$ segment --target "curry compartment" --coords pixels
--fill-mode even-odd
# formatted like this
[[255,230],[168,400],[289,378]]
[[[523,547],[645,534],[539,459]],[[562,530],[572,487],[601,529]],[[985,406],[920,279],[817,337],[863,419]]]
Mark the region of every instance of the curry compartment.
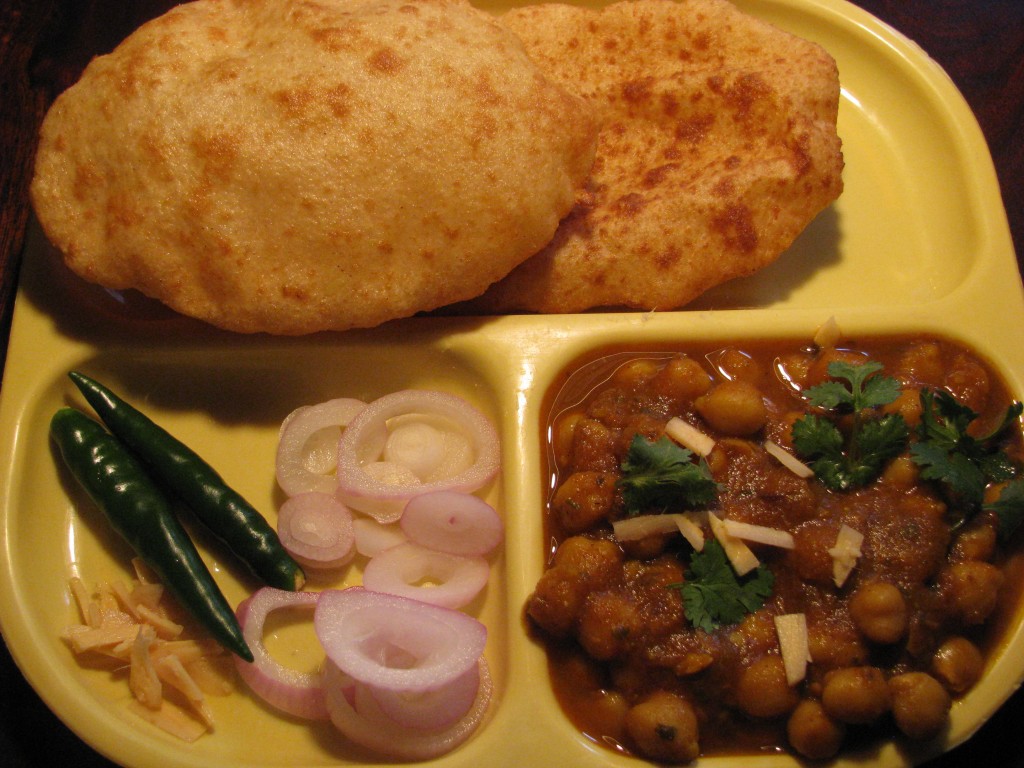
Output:
[[[840,341],[833,347],[780,339],[641,352],[600,350],[566,368],[547,394],[542,431],[547,499],[543,499],[547,565],[525,607],[531,628],[545,645],[555,694],[574,727],[597,743],[656,761],[683,763],[701,755],[782,752],[818,759],[894,737],[921,741],[940,737],[956,699],[975,686],[1013,617],[1018,601],[1019,538],[990,504],[1007,483],[990,483],[975,503],[929,477],[917,455],[922,415],[934,393],[947,393],[976,414],[967,434],[980,439],[1010,419],[989,448],[1019,473],[1023,454],[1019,413],[1005,384],[983,357],[943,337],[889,336]],[[871,360],[882,367],[875,375],[893,380],[889,401],[866,409],[871,420],[898,414],[907,435],[873,477],[848,490],[829,490],[815,474],[805,478],[764,449],[766,442],[815,467],[794,445],[794,423],[828,411],[810,404],[809,392],[818,385],[838,386],[836,360],[858,367]],[[745,541],[772,587],[760,607],[753,603],[735,619],[696,629],[686,587],[698,582],[694,539],[663,525],[640,537],[617,537],[613,524],[648,513],[691,514],[706,542],[716,541],[708,522],[714,518],[782,531],[782,547]],[[670,418],[681,419],[714,442],[702,459],[718,488],[716,500],[702,508],[630,509],[623,484],[637,435],[650,445],[663,438]],[[806,621],[806,670],[789,680],[775,619],[795,613]],[[838,434],[851,435],[855,414],[833,415]],[[859,546],[841,544],[844,527],[863,537]],[[848,575],[836,569],[845,556]]]

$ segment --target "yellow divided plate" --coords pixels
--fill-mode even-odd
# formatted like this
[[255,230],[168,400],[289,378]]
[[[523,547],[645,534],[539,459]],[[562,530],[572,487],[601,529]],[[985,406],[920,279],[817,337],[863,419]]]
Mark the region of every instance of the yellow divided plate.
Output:
[[[687,312],[471,319],[416,318],[369,331],[291,339],[232,336],[143,304],[127,306],[67,276],[36,231],[26,252],[0,406],[0,623],[12,654],[32,685],[60,718],[101,753],[126,766],[163,768],[213,766],[319,766],[378,762],[346,745],[329,725],[314,726],[274,715],[241,691],[212,702],[219,728],[190,746],[165,735],[126,712],[127,686],[100,669],[81,667],[59,637],[75,614],[66,579],[79,574],[88,584],[128,574],[129,550],[105,527],[77,490],[64,486],[46,430],[51,413],[74,397],[65,372],[79,368],[105,381],[206,456],[234,486],[271,516],[279,500],[273,474],[275,439],[281,418],[298,406],[340,396],[368,399],[401,388],[437,388],[461,394],[480,406],[501,427],[504,469],[490,496],[503,512],[508,532],[503,553],[493,561],[491,585],[474,610],[490,629],[487,652],[497,685],[488,719],[471,741],[438,763],[453,766],[636,765],[585,741],[563,717],[549,689],[544,652],[526,638],[521,609],[542,569],[540,433],[544,392],[565,365],[585,352],[605,345],[673,348],[690,340],[733,340],[767,336],[805,340],[832,314],[849,335],[926,331],[958,339],[989,357],[1019,399],[1024,392],[1024,302],[1005,216],[985,143],[971,112],[946,76],[914,44],[842,0],[743,0],[741,8],[824,45],[838,61],[843,89],[839,123],[846,159],[846,190],[778,263],[761,273],[714,290]],[[922,759],[964,741],[1012,692],[1024,675],[1024,633],[1017,627],[976,689],[954,707],[948,740],[911,753],[889,744],[870,759],[890,765]],[[230,601],[235,604],[255,588],[215,546],[202,549]],[[785,755],[705,761],[709,765],[797,765]]]

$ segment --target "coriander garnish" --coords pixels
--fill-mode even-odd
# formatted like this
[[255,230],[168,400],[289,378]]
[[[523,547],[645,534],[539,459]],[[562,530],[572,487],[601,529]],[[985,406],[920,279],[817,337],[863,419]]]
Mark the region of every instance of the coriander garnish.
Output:
[[831,419],[812,414],[803,417],[794,423],[792,433],[794,446],[799,454],[808,460],[817,477],[827,487],[834,490],[845,490],[863,486],[879,475],[886,462],[900,453],[906,444],[909,434],[905,421],[900,414],[873,415],[872,411],[896,400],[900,393],[899,383],[891,377],[878,375],[884,366],[872,360],[857,366],[843,361],[832,361],[827,370],[833,380],[807,389],[804,394],[811,404],[831,411],[837,415],[851,414],[852,421],[848,432],[845,436]]
[[762,565],[742,579],[737,577],[726,556],[724,549],[717,540],[709,540],[701,551],[693,553],[684,582],[670,585],[681,593],[685,615],[694,627],[710,633],[722,625],[739,623],[747,615],[761,608],[770,595],[774,582],[774,574]]
[[[953,522],[955,526],[962,525],[970,515],[982,506],[984,492],[987,484],[1009,481],[1017,475],[1017,469],[1007,454],[999,448],[999,441],[1018,420],[1024,408],[1020,402],[1012,403],[997,426],[987,434],[976,438],[967,431],[979,415],[945,391],[924,389],[921,393],[922,415],[918,431],[918,441],[910,449],[911,458],[921,469],[921,476],[938,484],[953,506],[960,510],[960,517]],[[1000,522],[1000,535],[1008,536],[1024,518],[1024,489],[1017,480],[1005,487],[998,500],[986,507],[995,511]]]
[[665,511],[705,505],[714,501],[718,489],[705,461],[693,462],[693,453],[664,436],[654,443],[637,434],[632,441],[625,460],[621,463],[622,476],[620,482],[627,514],[634,515],[647,510]]

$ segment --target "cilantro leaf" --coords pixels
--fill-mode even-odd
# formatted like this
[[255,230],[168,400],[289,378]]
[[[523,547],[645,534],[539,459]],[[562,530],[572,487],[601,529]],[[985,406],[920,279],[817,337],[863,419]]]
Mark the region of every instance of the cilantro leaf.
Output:
[[799,419],[793,424],[792,431],[793,440],[798,450],[804,457],[811,458],[837,455],[841,453],[844,443],[844,438],[838,427],[828,419],[812,414]]
[[1017,475],[1017,468],[1009,457],[1002,450],[988,455],[980,457],[977,462],[981,470],[991,482],[1000,482],[1012,479]]
[[978,438],[979,442],[984,443],[994,440],[1000,439],[1007,430],[1008,430],[1017,422],[1024,411],[1024,403],[1015,400],[1007,409],[1001,421],[988,435]]
[[954,451],[967,435],[968,426],[979,416],[972,409],[959,403],[952,395],[942,390],[926,389],[921,390],[920,397],[922,408],[921,420],[918,430],[920,440]]
[[805,396],[812,405],[827,409],[832,409],[844,407],[852,410],[853,402],[853,396],[847,386],[837,381],[828,381],[805,390]]
[[1024,479],[1018,479],[1006,485],[1002,490],[998,498],[993,502],[984,505],[984,509],[995,512],[998,521],[998,536],[1005,541],[1009,539],[1024,520]]
[[856,444],[857,456],[860,465],[856,471],[866,473],[855,485],[864,485],[880,473],[885,463],[898,455],[903,449],[909,437],[909,430],[902,416],[898,414],[888,414],[876,419],[860,421]]
[[947,484],[967,504],[975,506],[980,502],[986,485],[986,478],[980,467],[965,454],[953,452],[942,444],[930,442],[918,442],[911,447],[910,455],[912,459],[921,469],[920,475],[924,479]]
[[684,582],[669,586],[680,591],[684,606],[684,613],[694,627],[711,633],[722,625],[738,623],[747,615],[761,608],[770,595],[774,582],[774,574],[762,565],[741,580],[735,574],[720,543],[713,539],[707,541],[702,551],[693,553]]
[[804,394],[812,405],[842,413],[853,413],[852,427],[846,437],[831,420],[813,414],[805,416],[795,422],[792,429],[793,443],[798,453],[808,460],[817,477],[827,487],[835,491],[864,486],[880,474],[886,462],[900,454],[909,438],[909,430],[900,414],[889,414],[876,418],[866,418],[871,409],[891,403],[899,397],[900,389],[898,382],[890,377],[875,375],[883,369],[881,364],[871,361],[856,365],[834,360],[827,369],[831,377],[847,381],[832,380],[806,390]]
[[693,452],[678,445],[667,437],[661,437],[657,442],[652,442],[637,434],[631,442],[626,458],[621,464],[622,476],[619,481],[627,514],[633,515],[645,510],[655,509],[664,510],[705,505],[714,501],[718,488],[705,461],[693,462]]
[[[958,401],[946,391],[925,389],[920,394],[922,409],[921,421],[918,430],[918,441],[911,449],[911,458],[921,469],[921,477],[939,484],[954,505],[961,507],[962,516],[958,523],[964,522],[971,511],[981,507],[986,486],[989,482],[1001,482],[1013,478],[1018,470],[1007,455],[999,449],[998,441],[1020,416],[1024,407],[1019,401],[1010,405],[998,425],[986,435],[976,438],[968,432],[970,425],[978,418],[978,414]],[[1017,492],[1012,491],[1010,499],[1014,499]]]
[[[855,412],[888,404],[897,399],[900,393],[899,383],[894,378],[874,375],[884,368],[880,363],[871,360],[858,365],[842,361],[832,361],[828,367],[828,373],[833,379],[806,390],[805,395],[812,404],[829,410],[838,409]],[[835,379],[845,379],[847,386]]]
[[829,488],[841,488],[846,484],[842,452],[844,441],[842,434],[832,422],[816,415],[809,415],[795,422],[792,428],[793,444],[799,454],[810,461],[810,465],[821,482]]

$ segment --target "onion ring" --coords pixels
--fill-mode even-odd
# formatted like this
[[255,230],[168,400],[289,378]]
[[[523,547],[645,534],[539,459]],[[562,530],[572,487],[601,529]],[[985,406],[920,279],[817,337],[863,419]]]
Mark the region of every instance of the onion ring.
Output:
[[352,587],[342,590],[326,590],[322,592],[314,614],[315,631],[328,657],[343,671],[358,681],[383,689],[411,693],[437,689],[452,682],[475,664],[486,644],[487,630],[483,624],[467,614],[402,597],[374,592],[361,587]]
[[405,542],[407,538],[399,526],[395,524],[383,525],[371,517],[359,516],[354,519],[353,524],[355,536],[355,546],[358,553],[368,558],[372,558],[384,550],[401,543]]
[[437,426],[430,423],[432,419],[424,418],[419,413],[393,419],[382,452],[382,457],[384,461],[404,466],[414,474],[420,482],[428,482],[449,477],[465,470],[471,465],[473,456],[471,445],[467,437],[449,430],[443,420],[437,420]]
[[291,497],[284,502],[279,510],[278,533],[282,544],[292,557],[304,566],[314,569],[329,569],[342,567],[352,560],[355,554],[355,536],[351,511],[333,495],[319,492],[304,492]]
[[[437,690],[414,693],[405,693],[373,688],[374,707],[397,724],[403,727],[424,731],[435,731],[451,727],[467,714],[475,701],[480,684],[480,667],[476,665],[447,685]],[[357,703],[356,710],[365,711],[365,707],[361,707]]]
[[236,613],[246,641],[254,656],[254,663],[246,662],[237,656],[233,657],[239,674],[254,693],[276,709],[300,718],[317,720],[328,719],[320,673],[305,673],[286,667],[272,657],[265,645],[263,638],[265,622],[269,614],[276,610],[292,608],[315,609],[321,593],[311,592],[292,592],[265,586],[238,605]]
[[503,539],[503,523],[495,509],[484,500],[474,495],[455,491],[443,490],[418,495],[412,498],[405,507],[400,523],[402,530],[411,541],[433,549],[458,555],[487,556]]
[[275,463],[277,482],[286,495],[293,496],[303,492],[314,491],[333,493],[337,482],[333,474],[337,461],[337,446],[342,430],[367,405],[362,401],[350,398],[338,398],[314,405],[300,407],[287,416],[281,426]]
[[363,585],[369,590],[401,596],[446,608],[457,609],[468,605],[480,592],[486,584],[489,576],[489,567],[486,560],[478,556],[462,556],[434,550],[412,542],[406,542],[386,549],[370,559],[363,570]]
[[[351,508],[367,513],[385,524],[399,519],[409,499],[424,492],[447,489],[472,492],[482,487],[494,478],[500,467],[499,442],[497,432],[487,417],[460,397],[443,392],[419,390],[404,390],[384,396],[374,401],[353,418],[342,435],[339,444],[337,494]],[[445,430],[461,436],[473,447],[468,467],[439,479],[431,473],[427,482],[388,483],[374,478],[365,466],[381,460],[388,441],[390,423],[402,416],[401,424],[406,424],[412,413],[434,426],[443,425]]]
[[477,662],[480,681],[475,698],[468,712],[452,726],[436,731],[425,731],[403,727],[372,706],[376,699],[360,683],[346,674],[330,661],[325,664],[323,678],[326,705],[331,722],[348,738],[359,745],[391,758],[406,760],[425,760],[443,755],[461,745],[472,735],[483,720],[493,691],[493,685],[485,659],[481,656]]

